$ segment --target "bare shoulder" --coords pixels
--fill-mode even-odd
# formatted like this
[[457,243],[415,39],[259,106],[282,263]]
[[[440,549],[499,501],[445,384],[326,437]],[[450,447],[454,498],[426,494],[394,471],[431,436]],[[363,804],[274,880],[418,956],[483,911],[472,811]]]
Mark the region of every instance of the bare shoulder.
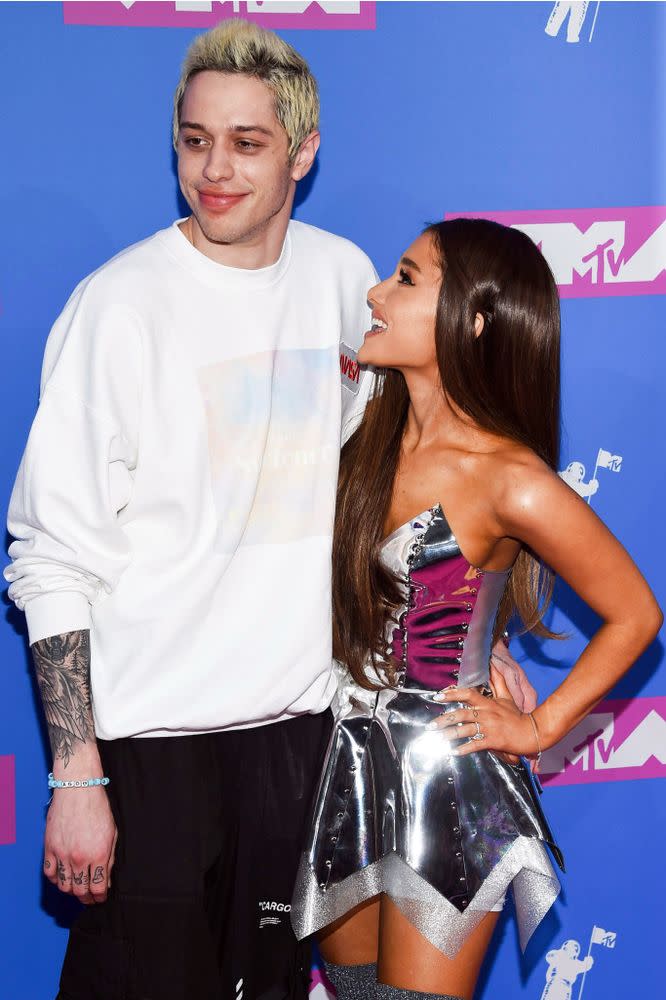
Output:
[[492,500],[498,534],[521,543],[562,579],[605,621],[621,621],[630,601],[641,609],[639,613],[659,627],[662,617],[648,586],[623,546],[592,509],[559,475],[529,449],[501,442],[489,449],[487,460],[492,465],[493,479]]
[[498,518],[509,531],[517,523],[522,523],[533,518],[542,518],[562,504],[577,503],[581,500],[546,463],[529,448],[512,442],[503,442],[488,457],[492,474],[494,508]]

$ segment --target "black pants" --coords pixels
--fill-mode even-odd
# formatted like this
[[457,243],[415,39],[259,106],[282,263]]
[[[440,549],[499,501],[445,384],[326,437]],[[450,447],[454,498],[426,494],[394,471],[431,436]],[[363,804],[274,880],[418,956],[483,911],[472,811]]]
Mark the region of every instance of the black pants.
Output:
[[308,995],[310,948],[295,941],[289,919],[289,904],[316,785],[332,723],[330,712],[246,730],[186,737],[125,739],[99,743],[119,835],[109,900],[104,904],[86,907],[71,931],[60,983],[59,1000],[298,1000]]

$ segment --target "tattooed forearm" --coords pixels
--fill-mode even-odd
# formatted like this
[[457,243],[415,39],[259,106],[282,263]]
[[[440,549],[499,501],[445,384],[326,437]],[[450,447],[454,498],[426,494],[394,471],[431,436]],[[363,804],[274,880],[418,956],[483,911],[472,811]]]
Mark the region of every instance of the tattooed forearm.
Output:
[[90,655],[89,632],[84,630],[47,638],[33,644],[32,652],[49,734],[54,760],[62,760],[66,768],[78,746],[94,740],[94,732],[90,688]]

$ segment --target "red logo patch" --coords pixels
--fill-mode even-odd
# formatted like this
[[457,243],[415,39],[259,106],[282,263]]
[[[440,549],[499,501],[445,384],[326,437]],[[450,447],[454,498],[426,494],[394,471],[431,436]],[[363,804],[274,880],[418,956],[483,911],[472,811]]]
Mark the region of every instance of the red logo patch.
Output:
[[353,382],[358,384],[360,379],[360,366],[356,360],[343,352],[340,352],[340,368],[342,376]]

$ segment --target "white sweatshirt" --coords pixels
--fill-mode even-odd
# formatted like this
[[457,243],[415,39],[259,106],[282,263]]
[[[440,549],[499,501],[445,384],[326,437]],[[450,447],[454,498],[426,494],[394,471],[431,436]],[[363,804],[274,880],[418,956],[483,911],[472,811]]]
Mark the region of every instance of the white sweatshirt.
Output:
[[102,738],[193,733],[261,724],[327,708],[336,686],[331,663],[331,542],[340,442],[360,418],[372,378],[354,366],[355,351],[369,325],[366,293],[377,277],[367,257],[350,242],[296,221],[290,223],[280,259],[270,267],[251,271],[218,265],[195,249],[175,224],[116,256],[77,287],[51,332],[45,352],[40,403],[10,502],[10,596],[26,614],[30,641],[90,628],[93,702],[97,735]]

